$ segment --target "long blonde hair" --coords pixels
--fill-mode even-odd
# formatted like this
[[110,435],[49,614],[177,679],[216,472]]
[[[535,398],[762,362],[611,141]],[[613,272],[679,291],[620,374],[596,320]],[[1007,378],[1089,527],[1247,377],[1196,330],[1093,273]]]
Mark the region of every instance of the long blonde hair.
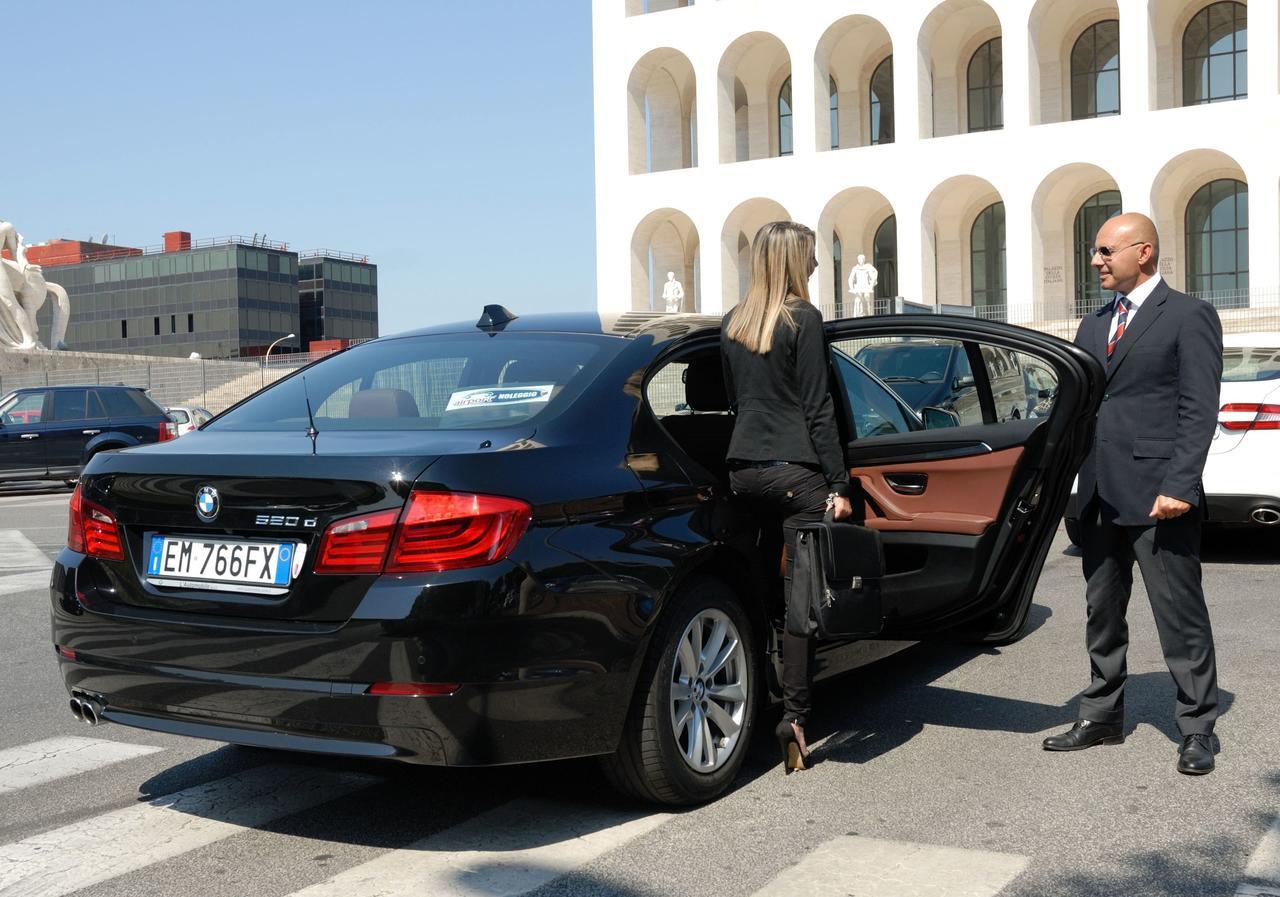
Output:
[[726,337],[738,342],[751,351],[763,355],[771,350],[775,329],[779,318],[794,328],[794,318],[784,302],[792,296],[809,302],[807,282],[810,274],[809,263],[814,251],[815,235],[811,228],[789,220],[766,223],[756,234],[751,249],[751,280],[746,296],[734,312],[726,330]]

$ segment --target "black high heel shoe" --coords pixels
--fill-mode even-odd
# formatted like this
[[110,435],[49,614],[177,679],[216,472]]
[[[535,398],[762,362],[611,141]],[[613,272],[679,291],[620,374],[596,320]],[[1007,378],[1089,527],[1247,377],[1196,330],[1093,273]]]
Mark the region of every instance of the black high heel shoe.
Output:
[[810,753],[804,744],[803,731],[794,721],[783,719],[774,730],[782,751],[784,772],[788,775],[795,771],[810,769]]

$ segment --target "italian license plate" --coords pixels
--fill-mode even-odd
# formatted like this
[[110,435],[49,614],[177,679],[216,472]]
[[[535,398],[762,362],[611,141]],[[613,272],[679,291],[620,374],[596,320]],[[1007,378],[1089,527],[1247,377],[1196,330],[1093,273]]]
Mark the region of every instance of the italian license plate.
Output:
[[149,579],[160,584],[212,588],[237,586],[274,591],[287,587],[299,568],[304,546],[294,543],[210,540],[157,535],[151,535],[147,572]]

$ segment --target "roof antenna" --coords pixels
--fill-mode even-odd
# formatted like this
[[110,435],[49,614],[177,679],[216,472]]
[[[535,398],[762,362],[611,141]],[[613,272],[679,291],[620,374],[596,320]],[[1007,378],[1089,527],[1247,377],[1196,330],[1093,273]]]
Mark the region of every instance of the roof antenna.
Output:
[[305,376],[305,373],[301,378],[304,394],[304,399],[308,415],[309,425],[306,435],[311,439],[313,446],[313,455],[316,454],[316,438],[319,432],[316,427]]
[[517,315],[504,307],[496,304],[484,305],[483,313],[476,325],[478,329],[500,329],[518,317]]

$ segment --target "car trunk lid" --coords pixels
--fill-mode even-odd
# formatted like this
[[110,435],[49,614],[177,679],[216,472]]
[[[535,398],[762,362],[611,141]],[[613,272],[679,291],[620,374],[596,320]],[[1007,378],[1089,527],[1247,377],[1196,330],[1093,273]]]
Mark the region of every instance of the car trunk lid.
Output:
[[[96,560],[87,567],[88,585],[116,604],[187,614],[278,620],[329,622],[347,620],[377,574],[326,575],[313,572],[322,536],[330,522],[357,515],[402,508],[414,481],[440,456],[508,443],[514,435],[473,431],[432,433],[321,433],[314,439],[299,433],[200,431],[180,440],[97,460],[83,483],[84,498],[113,514],[121,531],[126,557],[119,561]],[[284,582],[232,583],[247,563],[247,571],[288,568]],[[240,549],[227,548],[222,570],[208,546],[240,545]],[[173,563],[157,568],[157,553],[174,552]],[[185,549],[193,553],[183,564],[176,556]],[[220,574],[221,581],[212,584],[199,578]]]

